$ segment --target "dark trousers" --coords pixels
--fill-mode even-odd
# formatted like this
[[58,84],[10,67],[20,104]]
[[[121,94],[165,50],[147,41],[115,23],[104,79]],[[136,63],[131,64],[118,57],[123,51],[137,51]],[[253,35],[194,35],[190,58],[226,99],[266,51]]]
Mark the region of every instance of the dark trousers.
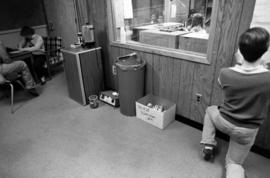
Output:
[[44,66],[44,65],[46,61],[46,56],[44,55],[35,55],[33,56],[34,58],[34,69],[35,71],[33,72],[37,72],[36,73],[39,81],[42,77],[46,77],[47,75],[47,70]]

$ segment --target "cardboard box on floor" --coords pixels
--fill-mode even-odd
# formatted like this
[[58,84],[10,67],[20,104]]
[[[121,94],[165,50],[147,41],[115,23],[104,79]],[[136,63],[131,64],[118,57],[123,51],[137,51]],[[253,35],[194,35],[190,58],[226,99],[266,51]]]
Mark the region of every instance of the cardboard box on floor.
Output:
[[[172,102],[162,98],[152,95],[148,95],[136,101],[136,117],[159,128],[163,129],[173,121],[175,120],[176,104]],[[162,112],[155,109],[147,106],[148,103],[151,103],[153,106],[158,105],[163,106],[164,110]]]

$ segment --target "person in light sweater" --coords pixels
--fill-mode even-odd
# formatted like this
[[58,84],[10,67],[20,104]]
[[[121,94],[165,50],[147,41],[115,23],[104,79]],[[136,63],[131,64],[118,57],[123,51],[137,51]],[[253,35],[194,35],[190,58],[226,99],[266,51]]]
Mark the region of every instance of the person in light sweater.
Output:
[[31,74],[29,69],[24,61],[12,61],[9,56],[3,43],[0,40],[0,84],[4,83],[6,80],[7,79],[11,78],[14,76],[21,75],[22,80],[24,84],[25,89],[31,94],[35,96],[39,96],[39,95],[36,89],[36,85],[34,80]]
[[34,29],[30,27],[26,26],[23,26],[20,33],[20,35],[24,38],[19,42],[18,47],[20,51],[27,51],[32,52],[32,53],[34,57],[34,68],[37,75],[41,83],[41,84],[45,84],[46,80],[45,75],[46,77],[47,71],[44,66],[45,66],[46,57],[45,54],[44,43],[43,39],[40,35],[36,34]]
[[204,119],[204,123],[201,144],[203,144],[203,157],[206,161],[213,160],[216,152],[217,143],[215,139],[216,128],[230,136],[230,140],[228,150],[226,156],[226,178],[240,178],[245,177],[244,167],[242,166],[255,140],[259,128],[263,123],[264,120],[269,117],[270,105],[270,71],[265,67],[261,58],[268,49],[269,47],[269,33],[264,28],[256,27],[249,29],[240,36],[239,43],[239,49],[243,58],[241,61],[241,65],[236,65],[233,67],[221,69],[218,81],[222,89],[224,95],[224,99],[221,106],[211,106],[206,109],[206,113]]

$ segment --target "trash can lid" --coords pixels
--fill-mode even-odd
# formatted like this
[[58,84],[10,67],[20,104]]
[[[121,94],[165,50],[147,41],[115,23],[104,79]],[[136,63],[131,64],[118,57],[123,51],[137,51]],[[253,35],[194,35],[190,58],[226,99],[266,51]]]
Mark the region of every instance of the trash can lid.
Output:
[[139,68],[143,67],[145,65],[145,61],[141,59],[141,58],[136,55],[136,53],[132,53],[130,54],[125,56],[119,57],[117,59],[115,65],[116,63],[116,67],[117,66],[123,70],[137,70]]

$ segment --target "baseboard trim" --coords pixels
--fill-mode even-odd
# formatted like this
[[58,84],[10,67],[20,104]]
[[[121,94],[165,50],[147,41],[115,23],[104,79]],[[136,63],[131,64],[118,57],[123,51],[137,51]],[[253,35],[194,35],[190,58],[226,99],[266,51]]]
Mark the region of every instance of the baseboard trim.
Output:
[[[185,124],[202,131],[203,125],[200,123],[196,122],[192,120],[179,115],[176,115],[176,121],[178,121]],[[251,150],[253,152],[263,156],[270,159],[270,150],[265,149],[258,146],[254,145]],[[229,141],[229,136],[219,131],[217,131],[216,135],[217,137],[226,141]]]

